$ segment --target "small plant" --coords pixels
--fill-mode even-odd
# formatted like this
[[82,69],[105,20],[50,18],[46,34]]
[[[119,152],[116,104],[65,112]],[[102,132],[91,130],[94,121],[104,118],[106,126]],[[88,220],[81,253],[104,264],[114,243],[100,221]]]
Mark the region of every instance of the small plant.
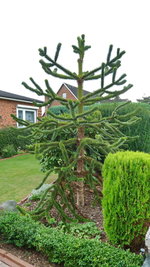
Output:
[[98,228],[94,222],[90,222],[81,224],[77,223],[71,223],[67,224],[67,223],[60,222],[57,228],[63,230],[63,231],[73,235],[80,238],[96,238],[100,239],[101,233],[101,232]]
[[5,158],[13,156],[17,154],[17,153],[14,146],[12,145],[8,145],[3,148],[1,154],[3,159],[4,158]]

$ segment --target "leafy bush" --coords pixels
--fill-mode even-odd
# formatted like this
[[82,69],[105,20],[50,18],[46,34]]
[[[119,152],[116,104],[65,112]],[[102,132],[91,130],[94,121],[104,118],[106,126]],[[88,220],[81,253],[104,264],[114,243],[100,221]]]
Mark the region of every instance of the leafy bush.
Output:
[[142,152],[135,152],[128,151],[124,152],[118,152],[115,154],[109,154],[104,163],[103,170],[103,178],[104,182],[103,187],[103,201],[102,199],[103,206],[104,224],[104,228],[110,241],[114,244],[127,245],[134,247],[142,246],[147,228],[150,222],[150,155]]
[[2,153],[2,149],[6,147],[8,145],[13,145],[16,151],[19,149],[19,150],[23,150],[26,149],[26,145],[32,144],[31,143],[30,137],[25,139],[21,137],[28,137],[30,133],[30,130],[28,129],[21,129],[10,127],[8,128],[0,129],[0,154]]
[[73,235],[80,238],[96,238],[100,239],[101,232],[98,228],[94,222],[88,222],[83,224],[79,223],[71,223],[67,224],[62,222],[59,222],[59,224],[57,228],[58,229]]
[[3,159],[4,158],[11,157],[12,156],[17,154],[17,153],[15,149],[14,145],[7,145],[7,146],[3,148],[1,154]]
[[63,113],[68,113],[69,111],[67,108],[67,107],[60,105],[58,106],[54,106],[49,109],[49,110],[55,114],[56,115],[65,114]]
[[40,225],[38,222],[34,222],[30,217],[22,216],[14,212],[0,212],[0,233],[1,237],[9,243],[14,244],[19,247],[25,246],[26,244],[29,248],[34,246],[31,244],[34,242],[36,234],[37,229],[41,226]]
[[124,250],[113,247],[105,243],[103,243],[95,239],[85,239],[77,238],[69,234],[65,234],[57,229],[53,228],[48,228],[44,226],[37,222],[32,221],[30,217],[22,216],[18,214],[14,213],[0,213],[0,233],[2,238],[9,243],[15,244],[17,246],[24,246],[34,248],[39,251],[48,256],[50,262],[63,263],[65,267],[72,267],[70,266],[83,267],[85,266],[90,267],[132,267],[137,267],[141,266],[142,262],[142,258],[140,255],[136,255],[128,251],[124,251]]

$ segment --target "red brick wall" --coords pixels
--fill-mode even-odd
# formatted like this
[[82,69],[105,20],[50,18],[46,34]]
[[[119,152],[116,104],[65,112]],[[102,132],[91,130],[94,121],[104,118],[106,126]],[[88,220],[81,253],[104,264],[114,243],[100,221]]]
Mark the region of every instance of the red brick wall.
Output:
[[[16,115],[17,105],[20,104],[20,105],[33,106],[33,104],[29,103],[20,102],[8,100],[0,99],[0,128],[9,127],[9,126],[14,127],[18,126],[17,125],[16,120],[15,122],[11,116],[11,114],[12,114]],[[38,112],[38,116],[41,117],[42,113],[41,108],[39,108]]]
[[[58,92],[57,94],[59,94],[57,95],[62,97],[62,94],[65,93],[66,93],[66,99],[76,100],[76,99],[72,93],[71,94],[70,90],[67,89],[65,85],[62,85],[62,86]],[[55,106],[60,105],[60,102],[58,101],[54,101],[51,105],[51,106]]]

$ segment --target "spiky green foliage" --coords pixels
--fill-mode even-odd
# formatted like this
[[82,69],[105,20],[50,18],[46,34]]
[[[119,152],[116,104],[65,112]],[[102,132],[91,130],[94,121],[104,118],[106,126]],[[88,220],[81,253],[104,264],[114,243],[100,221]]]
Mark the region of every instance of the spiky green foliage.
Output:
[[[120,132],[120,134],[118,130],[118,136],[130,136],[124,144],[119,148],[121,149],[135,151],[142,151],[148,153],[150,152],[150,106],[146,104],[142,103],[129,103],[126,105],[122,105],[118,110],[118,114],[122,116],[126,115],[126,114],[130,115],[134,113],[140,120],[136,123],[127,125],[123,125],[118,123],[117,127]],[[61,164],[61,153],[59,149],[53,151],[50,150],[42,156],[42,154],[40,160],[42,167],[44,171],[49,169],[50,167],[54,168],[57,164]],[[111,117],[112,114],[116,107],[121,104],[117,102],[113,103],[102,103],[96,105],[98,109],[92,114],[92,120],[97,119],[95,118],[100,118],[100,113],[102,117]],[[95,150],[91,149],[87,149],[87,153],[101,162],[105,159],[106,155],[101,152],[101,146]],[[55,106],[50,108],[50,111],[55,114],[59,115],[65,114],[70,111],[63,106]],[[92,130],[87,127],[85,130],[86,136],[89,136],[93,138],[97,137],[99,133],[96,129]],[[72,134],[69,130],[67,133],[63,132],[59,133],[57,138],[60,140],[66,139],[66,137],[71,138],[74,136],[74,131]],[[47,138],[45,135],[45,139],[51,139],[51,135],[47,135]],[[110,140],[109,138],[109,143],[114,143],[114,139]],[[109,124],[114,123],[110,119]],[[105,135],[100,137],[106,137],[106,132]],[[110,150],[112,153],[112,149],[110,146]],[[102,131],[102,124],[101,129]]]
[[[49,116],[39,120],[39,122],[33,125],[28,122],[20,122],[29,127],[33,128],[32,137],[36,143],[31,147],[37,154],[43,157],[50,157],[57,152],[60,156],[60,163],[55,161],[56,165],[52,166],[48,166],[48,172],[43,181],[43,183],[52,171],[58,174],[58,179],[44,194],[33,214],[38,216],[44,213],[47,218],[52,207],[55,207],[61,215],[64,221],[73,219],[66,214],[66,210],[79,220],[82,218],[77,213],[73,189],[77,187],[77,205],[84,205],[84,184],[89,185],[93,190],[99,201],[99,194],[97,190],[97,185],[101,185],[100,175],[97,178],[97,170],[101,170],[101,163],[97,155],[98,153],[105,155],[111,151],[115,151],[125,142],[126,138],[120,132],[117,127],[121,122],[117,112],[118,106],[114,111],[111,116],[102,118],[100,111],[99,116],[93,119],[93,114],[97,112],[97,108],[91,106],[97,102],[112,98],[124,93],[133,86],[130,84],[126,85],[126,74],[119,76],[117,72],[121,65],[121,59],[125,51],[121,51],[117,49],[116,55],[112,56],[113,45],[110,45],[106,62],[94,69],[89,71],[83,71],[83,62],[85,53],[90,47],[85,44],[85,36],[77,37],[78,45],[73,47],[73,51],[78,55],[77,65],[78,63],[78,73],[72,72],[65,67],[58,63],[58,58],[61,46],[61,44],[58,44],[54,58],[48,56],[46,47],[39,49],[40,56],[44,58],[39,62],[46,73],[57,78],[75,80],[78,86],[78,100],[76,101],[65,99],[55,94],[47,80],[45,80],[46,89],[43,89],[31,78],[32,87],[23,81],[23,85],[28,89],[38,94],[48,97],[48,101],[44,105],[50,104],[55,100],[57,100],[70,111],[67,116],[57,115],[49,111]],[[96,90],[84,96],[83,93],[83,87],[84,81],[93,80],[100,79],[100,87]],[[123,123],[126,124],[135,122],[137,118],[133,117],[128,121]],[[116,87],[124,85],[124,87],[117,91]],[[85,111],[84,109],[85,105],[92,107]],[[106,83],[105,78],[108,77],[110,82]],[[96,152],[91,155],[90,150]],[[85,131],[88,127],[89,134]],[[47,199],[47,194],[50,197]]]
[[[118,112],[121,116],[131,112],[135,111],[136,117],[141,118],[138,122],[138,123],[131,125],[121,125],[120,129],[124,135],[132,137],[136,136],[136,138],[133,138],[127,141],[127,145],[125,148],[126,150],[139,151],[147,153],[150,153],[150,107],[148,104],[140,103],[131,103],[127,105],[118,110]],[[107,104],[101,104],[100,107],[103,116],[110,116],[113,111],[115,107],[119,105],[119,103],[109,103]]]
[[135,152],[127,151],[125,152],[118,152],[115,154],[109,154],[104,163],[103,168],[103,201],[102,199],[103,206],[104,224],[104,228],[110,241],[114,244],[126,245],[133,246],[142,246],[146,232],[150,222],[150,176],[150,155],[142,152]]
[[[138,138],[134,137],[135,133],[130,134],[130,131],[127,135],[123,134],[123,130],[135,128],[137,127],[139,130],[139,122],[131,126],[127,117],[121,118],[125,125],[120,124],[120,122],[116,122],[113,120],[113,116],[116,106],[118,110],[117,113],[121,115],[124,115],[131,109],[129,104],[124,104],[119,105],[103,104],[98,104],[92,114],[88,115],[89,124],[95,120],[101,121],[100,125],[92,128],[87,126],[85,129],[85,136],[86,136],[100,142],[101,140],[101,145],[98,146],[93,144],[93,148],[87,144],[86,151],[87,158],[90,157],[97,160],[100,163],[102,163],[109,152],[114,152],[121,148],[126,148],[129,141],[125,136],[130,135],[130,143],[136,142]],[[56,149],[51,149],[47,150],[39,156],[40,161],[42,165],[42,170],[45,171],[50,169],[48,168],[54,168],[62,165],[62,153],[59,147],[54,148]],[[64,140],[77,137],[77,132],[75,128],[73,131],[67,130],[60,131],[57,136],[57,140]],[[46,142],[52,138],[52,134],[46,133],[44,136],[38,137],[38,142]],[[59,110],[61,115],[65,117],[63,118],[68,118],[69,114],[61,114],[62,109],[58,107],[50,109],[51,113],[53,111],[59,114]],[[77,149],[73,143],[70,149],[70,157],[72,152]],[[130,113],[129,118],[133,113],[133,109]],[[136,132],[138,136],[138,131],[136,131]],[[125,124],[128,123],[128,126]],[[126,139],[126,143],[124,142]],[[140,123],[141,126],[141,120]]]

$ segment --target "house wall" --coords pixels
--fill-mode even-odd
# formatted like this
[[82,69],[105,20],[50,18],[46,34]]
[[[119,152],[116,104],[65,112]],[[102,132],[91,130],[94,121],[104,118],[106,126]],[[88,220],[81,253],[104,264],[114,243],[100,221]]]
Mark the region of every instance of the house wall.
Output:
[[[76,99],[72,93],[71,94],[70,90],[67,89],[65,85],[62,85],[62,86],[58,92],[57,95],[62,97],[62,94],[65,93],[66,93],[66,99],[76,100]],[[61,105],[59,101],[53,101],[53,104],[52,102],[51,107],[54,106],[56,106]]]
[[[11,116],[11,114],[14,114],[16,117],[17,105],[19,104],[21,105],[34,106],[33,104],[29,103],[8,100],[0,99],[0,128],[9,127],[16,127],[17,125],[16,120],[15,122]],[[41,108],[39,108],[38,113],[38,117],[41,117],[42,115]]]

